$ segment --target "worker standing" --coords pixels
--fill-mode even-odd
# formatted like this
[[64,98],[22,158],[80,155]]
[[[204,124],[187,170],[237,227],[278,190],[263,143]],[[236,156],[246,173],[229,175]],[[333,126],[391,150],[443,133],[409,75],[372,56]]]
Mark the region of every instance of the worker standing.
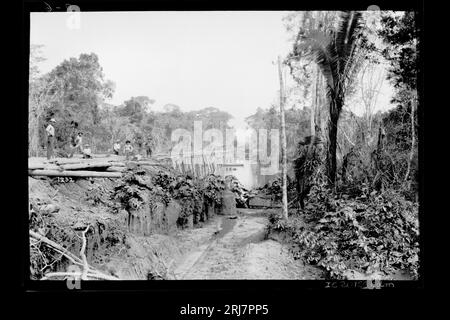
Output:
[[53,117],[52,120],[51,118],[47,127],[46,126],[47,140],[47,159],[50,160],[53,156],[54,158],[54,144],[55,134],[55,130],[52,124],[57,122],[56,121]]
[[131,145],[131,141],[129,140],[127,140],[125,144],[124,151],[126,156],[126,160],[130,160],[129,159],[133,152],[133,146]]
[[71,145],[70,148],[69,158],[73,157],[74,154],[76,150],[80,150],[78,151],[82,154],[83,153],[82,146],[82,137],[83,133],[82,132],[78,132],[78,133],[73,140]]
[[143,144],[146,144],[144,145],[147,158],[150,158],[152,154],[153,142],[153,140],[150,136],[147,141]]
[[116,141],[113,146],[113,151],[115,155],[119,155],[120,147],[121,149],[120,140],[116,140]]
[[135,140],[135,144],[137,147],[137,153],[140,154],[142,153],[143,141],[143,137],[140,135],[139,135],[133,140]]

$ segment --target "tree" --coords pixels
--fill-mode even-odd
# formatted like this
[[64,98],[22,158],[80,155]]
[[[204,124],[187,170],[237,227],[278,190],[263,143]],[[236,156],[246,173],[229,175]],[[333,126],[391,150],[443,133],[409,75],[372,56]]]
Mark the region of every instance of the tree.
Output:
[[38,78],[40,74],[40,70],[39,69],[38,64],[46,60],[43,56],[42,51],[43,45],[35,44],[31,44],[30,47],[29,71],[29,78],[30,82],[34,81]]
[[336,25],[337,15],[335,11],[303,11],[288,14],[284,19],[287,31],[292,34],[294,42],[294,50],[287,56],[286,63],[290,69],[291,75],[303,92],[303,99],[310,102],[310,135],[316,135],[320,136],[324,133],[324,124],[322,110],[324,106],[325,88],[325,83],[324,78],[320,71],[318,66],[310,55],[302,55],[300,51],[295,49],[301,42],[310,30],[317,30],[325,32]]
[[43,144],[43,130],[42,123],[44,116],[54,102],[59,99],[58,93],[54,89],[56,85],[56,81],[50,81],[47,76],[43,76],[43,77],[30,81],[29,90],[29,155],[38,156],[40,148]]
[[213,107],[208,107],[197,111],[193,111],[189,112],[187,116],[193,121],[202,121],[203,126],[203,130],[212,129],[218,129],[222,131],[228,127],[228,121],[233,118],[228,112],[222,111],[220,109]]
[[414,12],[408,12],[396,13],[388,12],[383,15],[381,20],[383,27],[380,31],[379,34],[388,46],[383,51],[384,56],[389,62],[391,66],[388,73],[388,79],[393,83],[397,93],[392,102],[397,102],[407,105],[410,110],[411,146],[407,171],[404,180],[407,181],[410,175],[411,169],[414,159],[416,144],[416,118],[415,114],[417,109],[418,100],[417,93],[417,77],[418,71],[417,64],[419,52],[418,51],[418,30],[416,26]]
[[150,108],[155,102],[155,100],[150,98],[146,96],[136,96],[138,97],[134,97],[134,100],[138,102],[142,107],[145,112],[150,112]]
[[295,48],[294,57],[300,55],[301,53],[311,55],[319,67],[325,78],[329,112],[328,129],[328,136],[327,159],[326,163],[328,180],[330,185],[334,186],[336,179],[337,164],[336,159],[338,122],[345,98],[361,60],[361,56],[358,53],[358,48],[362,46],[363,39],[360,35],[361,25],[361,13],[352,11],[350,12],[342,12],[337,30],[311,30],[307,33],[300,36],[300,42]]
[[130,121],[132,123],[139,125],[144,118],[145,114],[145,109],[147,108],[147,104],[150,99],[144,99],[141,95],[141,98],[136,98],[132,97],[124,102],[124,106],[118,109],[118,114],[122,117],[127,117]]
[[[61,147],[69,142],[69,137],[73,131],[73,123],[79,123],[78,129],[86,132],[85,139],[88,140],[100,122],[101,118],[99,112],[99,107],[106,98],[111,98],[114,90],[114,86],[113,82],[105,80],[101,66],[99,63],[98,56],[94,53],[89,54],[82,54],[77,58],[71,58],[63,62],[46,75],[46,81],[53,85],[46,95],[54,97],[41,120],[41,124],[51,118],[55,118],[57,121],[55,127],[58,146]],[[42,131],[41,138],[45,136]]]

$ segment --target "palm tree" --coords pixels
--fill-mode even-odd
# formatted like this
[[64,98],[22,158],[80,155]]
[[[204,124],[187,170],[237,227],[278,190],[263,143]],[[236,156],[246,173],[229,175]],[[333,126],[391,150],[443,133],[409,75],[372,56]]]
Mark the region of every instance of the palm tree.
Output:
[[334,186],[336,178],[336,170],[337,125],[347,91],[353,79],[361,57],[358,53],[363,38],[360,33],[362,16],[360,12],[351,11],[341,13],[339,24],[337,30],[311,30],[300,35],[294,49],[293,55],[290,56],[291,59],[299,59],[301,56],[310,55],[319,67],[326,80],[326,92],[329,108],[328,135],[327,159],[326,163],[327,171],[327,175],[330,185]]

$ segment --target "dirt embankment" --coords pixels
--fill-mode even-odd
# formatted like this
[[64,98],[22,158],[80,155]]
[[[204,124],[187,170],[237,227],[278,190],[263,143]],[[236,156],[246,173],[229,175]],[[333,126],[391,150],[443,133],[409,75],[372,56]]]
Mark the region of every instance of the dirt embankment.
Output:
[[[177,230],[174,216],[179,212],[179,205],[173,203],[164,208],[159,204],[153,213],[126,212],[111,198],[116,181],[108,179],[80,179],[73,181],[61,183],[54,179],[42,178],[38,179],[29,177],[30,217],[30,229],[39,234],[46,237],[67,249],[72,253],[79,256],[82,243],[79,230],[91,226],[86,234],[87,244],[85,253],[89,264],[102,272],[124,279],[168,278],[166,262],[170,256],[175,255],[179,252],[180,244],[169,235]],[[40,279],[47,271],[66,271],[71,262],[44,248],[43,246],[30,246],[31,264],[31,278]]]
[[[181,205],[173,200],[166,204],[153,202],[151,208],[145,207],[127,213],[112,197],[117,180],[107,179],[80,179],[63,183],[53,179],[42,178],[38,179],[29,177],[29,196],[32,209],[30,216],[30,229],[41,234],[58,243],[78,256],[81,245],[80,230],[92,226],[86,234],[87,241],[86,256],[90,265],[106,274],[122,279],[133,280],[158,279],[321,279],[322,272],[293,259],[288,247],[274,239],[268,239],[267,230],[267,211],[260,209],[238,209],[236,216],[217,215],[219,210],[211,208],[207,211],[206,218],[194,225],[191,220],[187,228],[180,229],[176,222],[181,210]],[[66,271],[70,263],[63,259],[50,266],[45,260],[46,252],[36,252],[32,247],[32,278],[38,279],[48,271]]]

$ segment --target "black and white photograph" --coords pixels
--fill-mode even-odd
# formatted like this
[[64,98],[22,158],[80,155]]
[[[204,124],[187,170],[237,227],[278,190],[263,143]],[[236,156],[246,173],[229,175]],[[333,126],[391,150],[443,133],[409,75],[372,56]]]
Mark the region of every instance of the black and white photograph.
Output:
[[373,5],[358,11],[290,10],[83,11],[83,5],[68,5],[58,11],[49,4],[41,10],[29,14],[28,140],[28,202],[29,256],[28,281],[63,281],[69,289],[82,289],[85,282],[128,280],[291,280],[360,281],[366,288],[378,287],[399,281],[419,281],[421,263],[419,146],[421,110],[419,68],[420,25],[415,11],[394,11]]

